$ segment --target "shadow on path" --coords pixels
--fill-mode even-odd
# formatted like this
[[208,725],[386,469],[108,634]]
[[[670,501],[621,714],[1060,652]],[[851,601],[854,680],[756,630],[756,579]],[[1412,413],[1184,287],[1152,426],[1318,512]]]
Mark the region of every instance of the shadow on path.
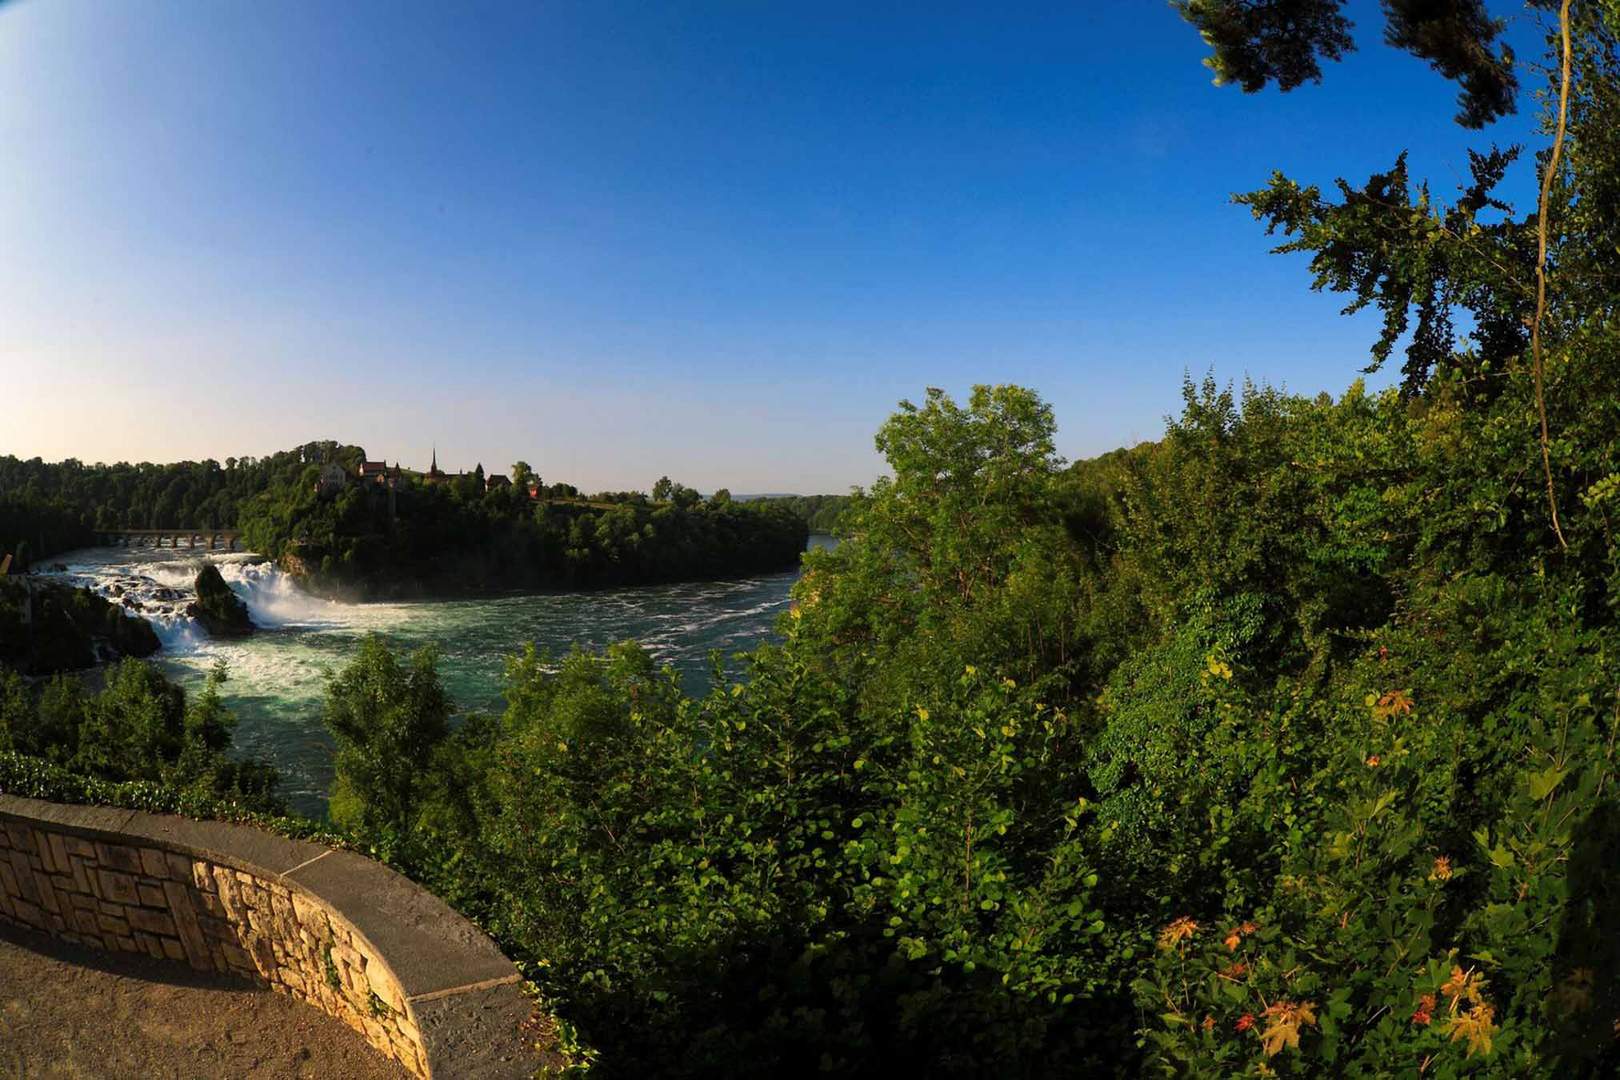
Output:
[[338,1020],[291,998],[226,975],[196,972],[185,965],[125,954],[109,954],[13,927],[0,927],[0,1076],[10,1078],[158,1078],[243,1077],[252,1079],[341,1077],[345,1080],[400,1080],[406,1074]]

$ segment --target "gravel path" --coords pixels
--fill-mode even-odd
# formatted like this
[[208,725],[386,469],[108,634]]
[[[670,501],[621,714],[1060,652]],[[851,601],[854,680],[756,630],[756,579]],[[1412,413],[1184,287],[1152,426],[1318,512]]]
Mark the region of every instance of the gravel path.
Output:
[[339,1077],[343,1080],[401,1080],[406,1074],[338,1020],[288,997],[219,976],[196,973],[181,965],[85,949],[12,927],[0,927],[0,1076],[11,1078],[97,1078],[155,1080],[225,1077],[262,1079]]

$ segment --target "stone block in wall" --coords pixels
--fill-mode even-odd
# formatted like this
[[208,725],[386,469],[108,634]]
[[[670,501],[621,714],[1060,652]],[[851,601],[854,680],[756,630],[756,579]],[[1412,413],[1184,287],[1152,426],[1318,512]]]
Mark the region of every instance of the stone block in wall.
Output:
[[81,934],[99,936],[100,930],[98,918],[98,913],[94,910],[88,910],[81,908],[75,908],[73,914],[74,924]]
[[33,832],[33,841],[32,850],[40,864],[40,868],[47,873],[56,873],[56,867],[47,835],[36,828]]
[[128,845],[103,843],[97,842],[96,847],[97,858],[101,864],[127,873],[138,874],[141,870],[140,858],[136,849]]
[[177,935],[192,966],[206,971],[214,967],[210,952],[201,930],[186,887],[180,883],[169,881],[163,887],[168,903],[168,907],[176,925]]
[[50,876],[41,871],[34,874],[35,886],[39,896],[39,902],[45,910],[54,915],[62,915],[64,905],[58,898],[50,880]]
[[49,833],[46,837],[55,867],[54,873],[65,874],[69,873],[69,861],[70,857],[66,837],[57,833]]
[[121,904],[139,904],[140,898],[135,879],[129,874],[114,870],[102,869],[98,873],[102,899]]
[[42,911],[34,904],[24,899],[18,898],[13,901],[15,916],[18,920],[31,927],[42,930],[46,928]]
[[150,934],[164,936],[174,936],[176,932],[174,921],[171,915],[163,911],[157,911],[139,907],[132,907],[127,909],[125,917],[132,927]]
[[70,852],[69,863],[76,892],[93,895],[95,888],[92,884],[92,877],[97,867],[92,858],[88,858],[78,854]]
[[[13,848],[3,866],[9,867],[10,873],[5,879],[6,888],[16,896],[31,903],[38,903],[38,894],[31,866],[24,851],[18,848]],[[5,871],[0,871],[1,876]]]
[[237,883],[231,871],[223,867],[214,867],[212,875],[215,886],[214,892],[223,908],[227,918],[235,919],[239,917],[238,913],[244,910],[244,905],[241,900]]
[[159,960],[165,959],[165,955],[161,945],[161,939],[151,934],[137,931],[134,936],[137,943],[152,959]]

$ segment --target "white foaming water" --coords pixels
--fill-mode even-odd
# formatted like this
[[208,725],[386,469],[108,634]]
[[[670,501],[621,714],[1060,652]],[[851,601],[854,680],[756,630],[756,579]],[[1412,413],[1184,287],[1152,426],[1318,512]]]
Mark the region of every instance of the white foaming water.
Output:
[[185,611],[195,599],[195,578],[206,563],[214,563],[227,585],[247,606],[252,623],[260,629],[317,628],[345,628],[384,629],[400,617],[393,605],[351,605],[314,597],[298,588],[293,579],[260,556],[240,553],[193,553],[170,550],[108,548],[79,551],[66,556],[49,574],[89,588],[151,623],[171,659],[198,651],[217,652],[209,638]]
[[[140,548],[83,550],[63,557],[55,576],[86,586],[151,622],[164,646],[156,659],[183,685],[195,689],[218,661],[230,669],[223,696],[239,719],[234,745],[242,756],[269,760],[283,775],[282,791],[295,810],[321,814],[332,777],[332,745],[321,719],[328,678],[352,659],[359,640],[368,633],[381,633],[396,650],[437,647],[443,685],[461,710],[500,710],[506,659],[531,642],[556,657],[576,643],[594,649],[628,638],[639,640],[659,662],[673,664],[690,693],[707,686],[708,653],[747,650],[769,636],[777,616],[786,611],[794,572],[753,579],[628,588],[596,593],[512,595],[475,599],[354,604],[312,597],[260,555]],[[244,639],[213,640],[184,611],[195,598],[194,579],[205,562],[214,563],[229,586],[246,604],[258,632]]]

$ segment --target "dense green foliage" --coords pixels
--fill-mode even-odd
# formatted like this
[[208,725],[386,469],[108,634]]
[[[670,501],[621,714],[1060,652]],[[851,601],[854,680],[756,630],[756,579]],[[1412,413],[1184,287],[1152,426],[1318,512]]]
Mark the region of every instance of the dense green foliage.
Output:
[[850,502],[850,495],[817,495],[803,496],[793,495],[789,496],[768,496],[753,501],[785,508],[804,520],[812,534],[833,535],[839,533],[841,520]]
[[235,719],[223,704],[220,688],[226,678],[223,667],[214,671],[201,691],[190,697],[147,662],[130,659],[106,668],[101,689],[94,692],[75,676],[59,676],[32,686],[14,672],[0,665],[0,750],[49,762],[73,774],[113,784],[135,782],[161,785],[175,791],[231,801],[250,810],[280,813],[281,805],[274,795],[276,776],[267,765],[234,760],[228,755]]
[[[850,501],[837,550],[810,553],[780,642],[751,654],[744,679],[689,698],[637,648],[513,661],[504,716],[474,719],[408,759],[427,773],[390,835],[404,864],[487,923],[527,963],[613,1076],[758,1074],[1474,1076],[1611,1075],[1620,1065],[1617,784],[1620,551],[1611,521],[1620,484],[1620,335],[1613,322],[1620,180],[1620,89],[1613,5],[1577,4],[1570,137],[1552,187],[1552,281],[1544,322],[1551,495],[1562,508],[1562,539],[1551,526],[1525,320],[1534,316],[1535,223],[1492,195],[1509,155],[1481,154],[1458,202],[1442,207],[1398,169],[1330,199],[1283,178],[1243,201],[1315,259],[1316,283],[1384,313],[1374,366],[1405,344],[1401,385],[1315,398],[1189,382],[1184,409],[1159,441],[1066,468],[1053,454],[1053,417],[1035,394],[1010,386],[904,404],[877,436],[893,475]],[[1490,44],[1470,5],[1431,5],[1463,36]]]
[[425,796],[424,786],[439,778],[431,768],[436,750],[449,733],[450,704],[435,675],[436,654],[428,648],[415,655],[406,671],[379,640],[374,637],[365,640],[356,659],[330,683],[324,717],[337,743],[335,762],[338,779],[331,797],[331,815],[336,822],[386,839],[408,831]]
[[0,664],[28,675],[45,675],[90,667],[100,661],[124,656],[145,657],[155,653],[161,645],[150,624],[84,588],[30,578],[0,577]]
[[[266,457],[156,465],[91,465],[0,457],[0,553],[19,553],[18,566],[94,542],[97,529],[240,527],[248,548],[283,560],[315,588],[359,595],[415,595],[503,589],[568,589],[739,576],[792,569],[805,544],[807,524],[789,508],[732,502],[724,490],[705,501],[695,490],[662,478],[652,499],[638,492],[609,492],[585,498],[570,483],[543,484],[525,462],[513,464],[518,475],[537,485],[538,498],[530,499],[526,483],[485,489],[483,469],[429,483],[419,474],[401,474],[396,491],[352,478],[368,455],[359,447],[323,440]],[[340,465],[351,478],[342,490],[322,494],[316,488],[323,465]]]
[[[602,1053],[598,1067],[616,1075],[920,1069],[938,1075],[1132,1073],[1152,1059],[1172,1072],[1384,1074],[1392,1061],[1438,1074],[1528,1075],[1603,1058],[1618,1003],[1603,999],[1620,968],[1601,895],[1612,883],[1610,746],[1619,702],[1605,668],[1620,644],[1606,603],[1616,552],[1597,508],[1571,526],[1587,556],[1553,558],[1545,541],[1534,471],[1494,469],[1535,450],[1533,432],[1494,407],[1389,392],[1312,400],[1201,385],[1162,441],[1066,469],[1052,455],[1050,413],[1027,391],[983,388],[963,407],[938,394],[898,414],[879,436],[895,474],[855,501],[848,541],[810,556],[782,642],[751,655],[747,679],[690,699],[637,648],[513,661],[505,716],[444,730],[422,665],[394,673],[373,648],[334,688],[334,723],[356,727],[354,686],[398,679],[379,738],[407,743],[396,768],[342,765],[352,822],[376,805],[403,864],[493,928]],[[1590,445],[1615,446],[1614,420],[1598,415]]]
[[[332,442],[317,442],[262,458],[228,458],[223,465],[213,460],[167,464],[86,464],[72,459],[58,463],[0,457],[0,493],[19,507],[28,507],[43,518],[52,513],[66,517],[78,527],[90,530],[120,528],[232,527],[236,522],[238,503],[280,480],[303,475],[305,463],[337,459],[352,467],[365,458],[362,450]],[[12,529],[0,533],[8,544]],[[0,531],[8,519],[0,515]],[[53,550],[80,545],[78,541]]]
[[277,484],[243,505],[239,519],[248,547],[277,558],[317,588],[370,596],[437,594],[482,590],[585,588],[747,575],[792,569],[805,545],[807,526],[788,510],[718,500],[700,501],[692,490],[672,485],[668,502],[631,494],[587,500],[549,495],[536,501],[514,486],[487,490],[472,476],[431,485],[409,480],[393,491],[378,485],[351,485],[334,494],[320,494],[314,485],[320,469],[312,463],[302,475]]
[[0,793],[70,804],[112,806],[155,813],[178,814],[197,819],[227,821],[253,825],[294,839],[303,839],[342,848],[355,848],[357,841],[316,820],[287,814],[271,800],[251,799],[245,802],[229,794],[218,796],[194,786],[182,789],[166,783],[141,780],[108,781],[69,770],[40,756],[0,749]]
[[9,554],[13,556],[10,571],[14,573],[26,569],[33,560],[94,543],[94,533],[81,514],[60,504],[8,493],[0,487],[0,562]]

